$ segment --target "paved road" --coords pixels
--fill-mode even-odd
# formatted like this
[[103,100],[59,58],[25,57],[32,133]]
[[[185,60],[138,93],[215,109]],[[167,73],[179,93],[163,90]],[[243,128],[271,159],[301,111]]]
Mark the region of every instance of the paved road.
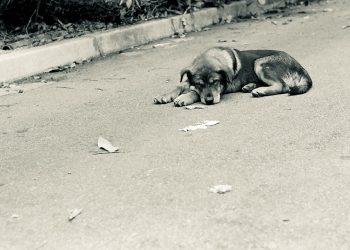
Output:
[[[189,34],[186,39],[161,41],[164,46],[146,46],[141,49],[109,57],[81,67],[69,74],[65,80],[23,93],[0,97],[0,249],[297,249],[350,249],[350,91],[349,86],[350,30],[341,27],[350,23],[350,4],[345,0],[314,7],[318,12],[277,19],[277,26],[268,21],[250,21],[220,26],[205,32]],[[293,97],[282,95],[257,99],[248,94],[238,93],[225,96],[220,104],[201,110],[187,110],[169,105],[153,105],[153,97],[171,89],[178,82],[180,69],[188,64],[194,56],[206,48],[215,45],[226,45],[244,49],[268,48],[286,50],[301,62],[313,78],[315,87],[307,94]],[[97,139],[100,134],[121,148],[120,154],[97,154]],[[202,120],[218,120],[222,123],[205,130],[186,133],[177,130]],[[218,184],[230,184],[234,190],[223,195],[208,192],[209,188]],[[71,222],[67,221],[69,210],[82,207],[82,213]],[[331,12],[319,12],[326,8],[333,8]],[[291,22],[285,26],[281,23],[291,18]],[[228,40],[224,44],[217,40]]]

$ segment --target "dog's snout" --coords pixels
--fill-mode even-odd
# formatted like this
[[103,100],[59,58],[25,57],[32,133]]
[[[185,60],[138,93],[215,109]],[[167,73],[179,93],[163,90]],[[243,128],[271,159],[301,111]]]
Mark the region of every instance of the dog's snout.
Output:
[[209,94],[205,97],[205,100],[206,104],[213,104],[214,100],[214,99],[213,95]]

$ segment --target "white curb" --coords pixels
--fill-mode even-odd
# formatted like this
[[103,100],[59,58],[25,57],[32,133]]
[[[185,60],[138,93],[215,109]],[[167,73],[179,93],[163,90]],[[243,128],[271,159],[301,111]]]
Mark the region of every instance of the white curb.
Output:
[[83,37],[59,42],[33,48],[20,50],[5,54],[0,56],[0,82],[6,82],[16,80],[33,75],[45,72],[47,70],[53,67],[69,64],[75,61],[88,59],[89,58],[98,57],[100,53],[92,37]]

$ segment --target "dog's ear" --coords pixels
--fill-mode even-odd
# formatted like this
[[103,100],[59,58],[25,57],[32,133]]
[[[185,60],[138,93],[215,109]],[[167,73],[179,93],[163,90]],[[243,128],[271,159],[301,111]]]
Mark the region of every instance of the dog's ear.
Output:
[[191,76],[192,78],[192,73],[191,69],[187,67],[187,68],[182,69],[180,73],[180,81],[181,83],[185,74],[186,74],[187,77],[190,81]]
[[226,83],[232,83],[233,80],[236,75],[237,75],[241,68],[241,65],[240,60],[238,54],[238,50],[234,49],[230,49],[229,52],[233,61],[232,64],[234,65],[230,66],[225,64],[222,64],[220,67],[219,73],[222,74],[226,81]]
[[234,70],[229,67],[224,67],[217,72],[222,75],[223,75],[226,81],[226,83],[232,83],[234,76]]

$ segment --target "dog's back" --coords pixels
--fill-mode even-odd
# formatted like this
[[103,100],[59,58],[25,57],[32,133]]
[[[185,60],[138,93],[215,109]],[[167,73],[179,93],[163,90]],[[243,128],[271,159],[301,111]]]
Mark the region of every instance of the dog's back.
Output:
[[271,76],[289,88],[289,94],[294,95],[305,93],[312,87],[312,81],[307,71],[292,57],[286,52],[274,50],[250,50],[240,51],[236,50],[240,61],[241,61],[241,71],[237,77],[241,78],[240,80],[245,83],[256,82],[261,84],[265,84],[257,74],[259,70],[258,67],[267,69],[271,69],[270,74]]

